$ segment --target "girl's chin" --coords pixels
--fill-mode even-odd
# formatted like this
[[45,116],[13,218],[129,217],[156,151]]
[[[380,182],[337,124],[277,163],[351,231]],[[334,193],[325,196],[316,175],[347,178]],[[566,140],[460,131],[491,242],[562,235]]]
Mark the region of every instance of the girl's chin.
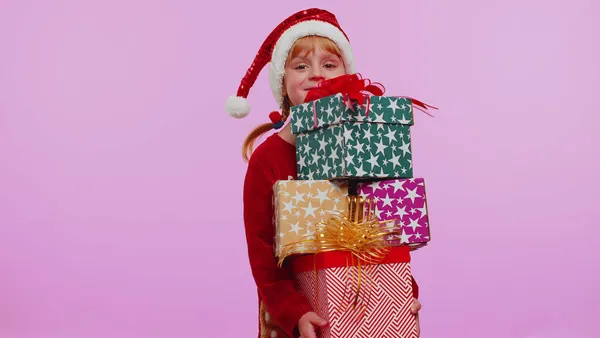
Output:
[[295,100],[290,100],[291,107],[292,106],[294,106],[299,105],[303,103],[304,103],[305,97],[306,99],[306,92],[302,94],[300,98],[299,96],[300,101],[299,99],[300,102],[295,102]]

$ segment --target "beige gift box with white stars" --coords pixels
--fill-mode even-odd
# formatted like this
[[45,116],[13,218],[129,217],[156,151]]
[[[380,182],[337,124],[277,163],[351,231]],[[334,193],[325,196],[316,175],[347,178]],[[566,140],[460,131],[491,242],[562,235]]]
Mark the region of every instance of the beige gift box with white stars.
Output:
[[[315,225],[328,219],[332,212],[343,212],[346,208],[347,185],[343,181],[339,182],[324,180],[282,180],[274,184],[274,195],[275,255],[279,257],[283,246],[309,239],[314,235]],[[308,242],[297,244],[290,254],[301,254],[314,252],[315,248]]]

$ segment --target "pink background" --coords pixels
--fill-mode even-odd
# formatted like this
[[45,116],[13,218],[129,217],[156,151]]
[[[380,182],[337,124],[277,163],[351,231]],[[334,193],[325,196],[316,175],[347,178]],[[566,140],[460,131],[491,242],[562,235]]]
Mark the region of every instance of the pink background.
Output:
[[[293,5],[283,1],[216,1],[212,10],[197,1],[13,1],[0,3],[0,338],[201,337],[256,337],[256,289],[249,270],[241,212],[241,187],[246,167],[241,158],[241,143],[252,127],[267,120],[268,111],[276,108],[264,69],[249,97],[254,111],[245,120],[230,119],[224,111],[224,100],[234,92],[264,38],[284,17],[301,8],[325,5],[322,0]],[[415,175],[426,178],[433,240],[430,246],[413,254],[413,272],[422,289],[422,337],[517,337],[530,338],[599,337],[599,226],[598,103],[593,97],[600,87],[598,1],[412,1],[352,5],[346,1],[328,1],[327,9],[334,11],[352,40],[358,69],[363,75],[385,84],[390,95],[412,95],[441,108],[433,119],[418,113],[413,131]]]

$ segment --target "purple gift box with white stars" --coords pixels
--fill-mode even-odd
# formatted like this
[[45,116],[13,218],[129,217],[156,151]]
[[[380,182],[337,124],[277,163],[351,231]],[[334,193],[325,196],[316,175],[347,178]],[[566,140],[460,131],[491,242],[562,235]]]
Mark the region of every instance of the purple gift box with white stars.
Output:
[[380,221],[389,220],[388,226],[394,225],[400,234],[396,235],[388,235],[387,240],[393,245],[409,245],[417,248],[426,245],[430,240],[430,234],[429,221],[425,188],[425,183],[423,178],[412,178],[408,179],[394,179],[371,182],[363,182],[358,184],[358,194],[365,197],[370,197],[376,199],[376,208],[375,213]]

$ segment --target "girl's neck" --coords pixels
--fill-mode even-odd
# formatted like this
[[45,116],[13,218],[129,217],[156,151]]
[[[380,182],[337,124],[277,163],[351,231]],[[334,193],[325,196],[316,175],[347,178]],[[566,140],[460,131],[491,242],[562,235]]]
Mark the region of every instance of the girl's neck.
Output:
[[296,135],[292,134],[291,129],[291,124],[289,123],[284,126],[284,127],[279,133],[278,131],[279,136],[284,140],[289,143],[295,146],[296,144]]

